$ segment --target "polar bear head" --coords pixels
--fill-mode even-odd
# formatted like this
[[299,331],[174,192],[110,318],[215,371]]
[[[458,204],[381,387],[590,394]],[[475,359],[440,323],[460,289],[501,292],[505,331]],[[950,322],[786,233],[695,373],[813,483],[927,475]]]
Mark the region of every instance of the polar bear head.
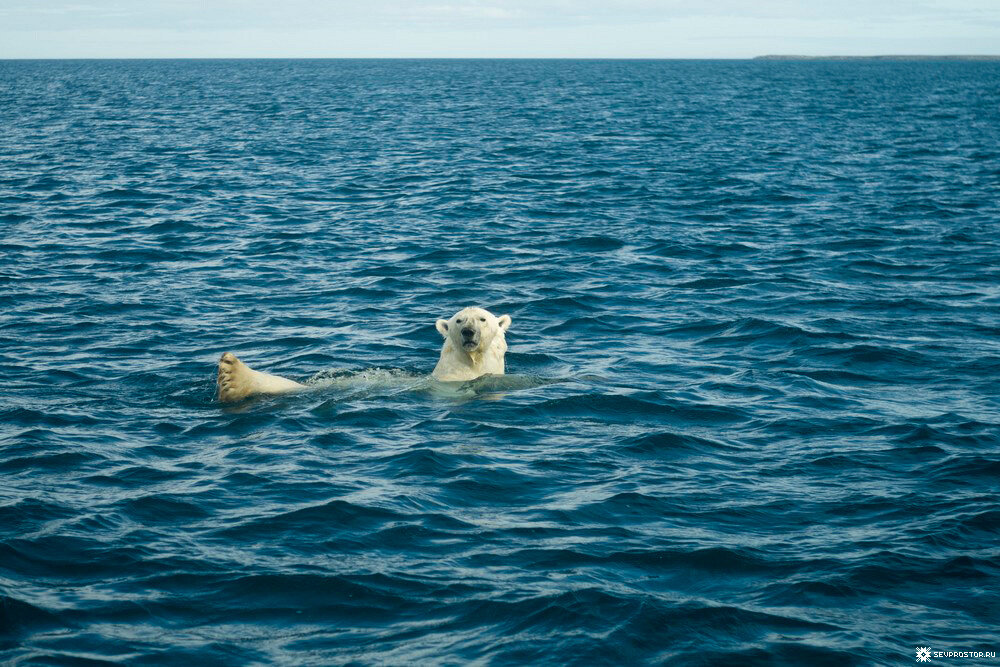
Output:
[[511,323],[510,315],[495,316],[487,310],[476,307],[467,307],[452,316],[449,320],[441,319],[437,320],[436,327],[446,341],[450,341],[456,349],[460,349],[472,356],[476,356],[491,348],[495,340],[503,341],[505,333]]

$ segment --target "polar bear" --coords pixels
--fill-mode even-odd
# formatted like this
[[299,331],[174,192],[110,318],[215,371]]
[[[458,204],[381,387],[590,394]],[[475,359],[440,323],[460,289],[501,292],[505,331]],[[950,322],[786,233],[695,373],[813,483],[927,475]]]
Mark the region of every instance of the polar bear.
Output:
[[445,339],[438,362],[432,374],[435,379],[443,381],[464,381],[471,380],[486,374],[503,375],[506,349],[505,333],[511,324],[510,315],[495,316],[483,308],[467,307],[457,313],[448,320],[438,319],[435,326]]
[[[468,381],[487,374],[503,375],[506,348],[505,333],[512,322],[509,315],[495,316],[483,308],[469,307],[458,312],[448,320],[438,319],[435,326],[445,339],[438,362],[431,375],[439,381]],[[219,360],[217,377],[218,397],[221,402],[234,402],[255,394],[280,394],[305,390],[307,386],[286,378],[252,369],[230,352],[225,352]]]

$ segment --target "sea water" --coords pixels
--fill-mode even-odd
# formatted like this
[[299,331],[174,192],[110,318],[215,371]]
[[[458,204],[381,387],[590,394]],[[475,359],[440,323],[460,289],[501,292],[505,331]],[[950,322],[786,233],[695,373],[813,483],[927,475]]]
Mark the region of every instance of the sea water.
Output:
[[[1000,649],[1000,90],[1000,64],[982,62],[539,61],[3,61],[0,71],[0,660],[20,664],[238,665],[269,664],[909,664],[916,650],[988,652]],[[512,315],[506,376],[440,387],[428,379],[442,342],[433,322],[471,304]],[[313,384],[309,392],[221,405],[215,398],[215,362],[231,350],[253,367]]]

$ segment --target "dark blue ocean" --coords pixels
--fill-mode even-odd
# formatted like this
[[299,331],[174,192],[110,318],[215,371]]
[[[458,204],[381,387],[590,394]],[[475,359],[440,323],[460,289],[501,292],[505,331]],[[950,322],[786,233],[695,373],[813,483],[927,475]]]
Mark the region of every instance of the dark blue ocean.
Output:
[[[639,665],[913,665],[916,649],[1000,653],[1000,62],[554,61],[180,61],[0,61],[0,662],[21,665]],[[506,375],[442,390],[428,379],[442,343],[433,323],[470,304],[512,315]],[[228,350],[256,368],[314,384],[306,393],[223,404],[215,399],[215,363]],[[1000,664],[1000,657],[937,657],[933,664]]]

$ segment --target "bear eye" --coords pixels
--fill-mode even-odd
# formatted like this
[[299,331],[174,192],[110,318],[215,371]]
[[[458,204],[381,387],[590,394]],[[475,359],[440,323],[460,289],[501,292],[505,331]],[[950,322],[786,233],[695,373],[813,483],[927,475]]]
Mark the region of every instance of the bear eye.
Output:
[[464,318],[457,318],[456,321],[456,323],[460,323],[459,324],[463,322]]
[[486,320],[486,318],[484,317],[479,317],[480,321],[485,322]]

